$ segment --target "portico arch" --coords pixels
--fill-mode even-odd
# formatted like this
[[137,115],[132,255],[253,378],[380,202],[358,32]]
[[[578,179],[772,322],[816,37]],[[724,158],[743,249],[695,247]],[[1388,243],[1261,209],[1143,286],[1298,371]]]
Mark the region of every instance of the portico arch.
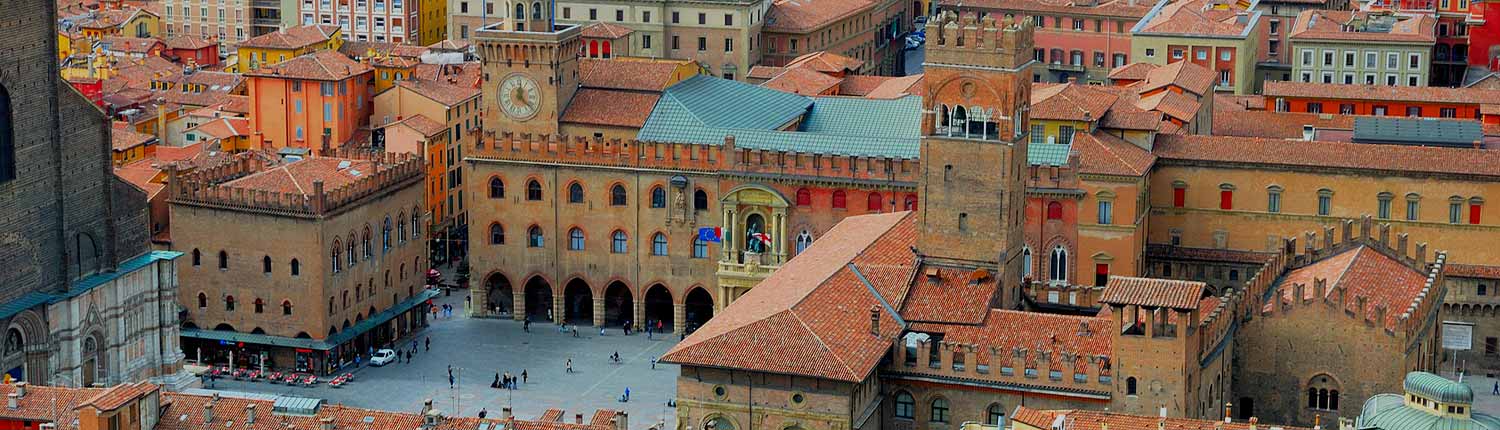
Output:
[[611,326],[617,326],[632,318],[634,304],[633,295],[630,288],[621,281],[613,281],[605,288],[605,305],[604,322]]
[[566,322],[577,325],[593,325],[593,291],[587,282],[581,278],[574,278],[567,283],[564,290],[564,317]]
[[32,310],[25,310],[13,317],[6,326],[0,345],[0,371],[14,380],[27,381],[33,383],[44,383],[48,366],[48,358],[45,350],[48,340],[46,325],[39,314]]
[[553,295],[552,288],[549,282],[540,276],[533,276],[527,282],[525,288],[525,310],[528,317],[533,321],[551,321],[549,318],[553,304]]

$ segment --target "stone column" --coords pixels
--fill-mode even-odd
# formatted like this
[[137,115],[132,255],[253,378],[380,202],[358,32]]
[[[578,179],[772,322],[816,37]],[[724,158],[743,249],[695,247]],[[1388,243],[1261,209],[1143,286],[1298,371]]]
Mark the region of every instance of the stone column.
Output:
[[513,312],[512,319],[518,321],[524,320],[527,310],[525,304],[524,286],[521,288],[516,288],[516,286],[512,286],[512,314]]
[[552,298],[552,319],[554,323],[561,323],[565,321],[565,295],[559,295],[554,291]]
[[673,305],[673,320],[674,318],[673,330],[674,334],[683,334],[685,331],[685,326],[687,322],[685,320],[685,304],[677,303]]
[[731,209],[726,209],[726,223],[720,228],[723,233],[721,247],[726,251],[726,260],[732,262],[737,262],[740,251],[736,245],[735,239],[738,234],[737,223],[737,215],[735,211]]
[[787,244],[789,240],[786,223],[786,208],[775,208],[772,215],[775,225],[774,229],[775,235],[773,238],[774,244],[774,260],[773,264],[779,266],[785,263],[787,259]]
[[593,323],[596,327],[605,325],[605,298],[602,296],[595,296],[592,301],[593,311],[592,313],[593,317]]
[[644,298],[643,294],[638,296],[632,296],[632,303],[633,307],[632,312],[633,316],[632,320],[637,322],[632,324],[640,325],[645,323],[645,311]]
[[488,285],[481,285],[476,288],[471,286],[470,290],[472,299],[470,301],[468,312],[470,317],[479,316],[489,316],[491,313],[491,307],[488,301]]
[[722,209],[722,215],[720,225],[724,237],[721,238],[721,261],[733,261],[732,247],[729,244],[728,238],[731,234],[730,226],[734,215],[733,210],[726,207]]

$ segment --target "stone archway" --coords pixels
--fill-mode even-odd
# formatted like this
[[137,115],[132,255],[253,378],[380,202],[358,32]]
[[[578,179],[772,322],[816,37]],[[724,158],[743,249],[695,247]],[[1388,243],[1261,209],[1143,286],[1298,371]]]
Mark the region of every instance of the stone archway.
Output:
[[485,290],[487,294],[486,304],[489,312],[500,314],[514,311],[514,301],[513,288],[509,279],[503,274],[497,272],[490,275],[485,281]]
[[702,287],[694,287],[686,295],[684,300],[685,318],[685,330],[689,333],[706,323],[713,316],[714,306],[713,298],[709,292]]
[[647,323],[652,324],[660,320],[663,332],[674,329],[674,305],[672,295],[669,289],[661,284],[653,284],[644,294],[645,304],[644,315]]
[[540,276],[534,276],[527,281],[525,288],[525,300],[524,304],[527,317],[534,321],[551,321],[551,316],[553,301],[553,295],[552,288],[548,282]]
[[45,351],[48,340],[46,325],[39,314],[32,310],[26,310],[13,317],[5,327],[3,343],[0,343],[0,372],[14,380],[26,381],[32,383],[46,383],[49,356]]
[[606,325],[617,326],[633,318],[634,301],[630,288],[620,281],[613,281],[606,287],[605,294],[604,321]]
[[593,325],[593,293],[587,282],[580,278],[573,278],[564,288],[564,318],[567,323],[578,325]]
[[108,364],[106,350],[107,345],[101,333],[94,332],[83,338],[80,353],[80,365],[81,375],[80,379],[82,387],[92,387],[97,384],[108,385]]

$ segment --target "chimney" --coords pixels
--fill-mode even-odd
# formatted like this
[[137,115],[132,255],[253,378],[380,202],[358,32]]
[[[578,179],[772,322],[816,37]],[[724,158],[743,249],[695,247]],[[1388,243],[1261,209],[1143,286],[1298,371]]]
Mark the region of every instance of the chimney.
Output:
[[18,398],[24,398],[26,394],[26,390],[29,386],[28,382],[21,381],[13,384],[16,394]]
[[629,430],[628,421],[628,414],[624,411],[617,411],[616,416],[610,420],[612,426],[612,430]]
[[43,423],[39,425],[39,430],[56,430],[56,424],[52,422],[46,422],[48,423]]
[[575,413],[575,424],[582,424],[583,422],[583,414],[581,413]]
[[205,424],[213,422],[213,413],[214,403],[210,402],[204,405],[203,417]]
[[19,408],[19,404],[18,403],[20,398],[19,394],[14,392],[7,395],[7,408],[11,410],[15,410]]
[[880,319],[880,312],[879,305],[872,305],[870,312],[870,326],[871,334],[878,337],[880,333],[879,323]]
[[[507,406],[502,408],[502,412],[501,417],[502,420],[509,420],[513,418],[513,413],[511,407]],[[430,403],[430,400],[427,401]]]
[[320,420],[320,430],[335,430],[334,418],[330,417],[325,417]]
[[256,415],[256,404],[252,403],[245,406],[245,422],[247,425],[255,423]]
[[423,405],[420,413],[424,415],[433,409],[432,404],[433,406],[433,400],[429,398],[423,401]]

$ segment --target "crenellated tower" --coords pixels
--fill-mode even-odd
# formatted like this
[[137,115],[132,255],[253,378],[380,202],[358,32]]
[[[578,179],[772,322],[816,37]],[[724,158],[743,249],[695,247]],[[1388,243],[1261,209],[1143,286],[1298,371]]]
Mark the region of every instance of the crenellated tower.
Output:
[[476,48],[483,62],[484,80],[481,87],[485,106],[484,123],[487,133],[505,132],[556,135],[560,130],[560,116],[571,100],[579,85],[578,63],[581,26],[551,23],[555,0],[533,1],[529,6],[522,2],[516,2],[516,13],[526,12],[523,20],[517,17],[479,29],[475,33]]
[[928,42],[926,56],[922,130],[920,191],[924,200],[919,210],[918,252],[930,261],[996,271],[1002,292],[996,305],[1013,309],[1019,302],[1025,188],[1021,178],[1027,166],[1028,109],[1032,79],[1033,25],[1029,20],[1002,19],[942,12],[927,24]]

